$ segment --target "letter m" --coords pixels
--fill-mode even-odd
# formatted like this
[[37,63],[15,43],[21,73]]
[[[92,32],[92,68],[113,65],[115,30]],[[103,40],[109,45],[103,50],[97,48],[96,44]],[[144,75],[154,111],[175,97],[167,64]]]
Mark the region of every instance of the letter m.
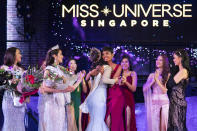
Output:
[[73,11],[73,17],[75,17],[75,5],[74,5],[69,9],[64,5],[62,5],[62,17],[65,17],[65,14],[66,12],[69,13],[72,11]]

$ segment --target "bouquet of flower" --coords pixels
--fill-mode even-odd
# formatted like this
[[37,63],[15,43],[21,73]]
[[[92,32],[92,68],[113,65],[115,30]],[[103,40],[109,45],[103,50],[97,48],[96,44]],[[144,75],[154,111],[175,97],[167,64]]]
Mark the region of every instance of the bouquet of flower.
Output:
[[15,91],[16,95],[20,95],[20,94],[17,89],[17,86],[19,81],[21,77],[22,71],[17,67],[12,67],[2,66],[1,70],[0,68],[1,72],[0,70],[1,78],[0,77],[1,81],[1,85],[0,83],[1,87],[2,87],[7,90],[14,91]]
[[48,86],[50,86],[56,88],[55,83],[59,83],[59,82],[63,81],[64,84],[66,82],[65,78],[65,74],[70,74],[69,69],[67,68],[62,67],[64,66],[59,66],[60,70],[62,71],[62,75],[60,75],[56,72],[51,70],[49,70],[49,72],[44,78],[44,79]]
[[3,69],[0,69],[0,86],[4,86],[9,84],[9,80],[12,80],[13,76],[11,73]]
[[34,68],[29,67],[28,70],[23,73],[21,80],[17,87],[18,87],[18,88],[22,93],[22,95],[20,101],[21,103],[24,102],[25,98],[28,96],[30,96],[37,93],[39,88],[41,85],[43,81],[43,70],[41,69],[37,69],[39,68],[33,67]]
[[61,71],[65,74],[68,74],[72,75],[72,73],[67,66],[66,68],[62,66],[60,66]]
[[49,80],[53,82],[58,82],[63,80],[63,77],[58,75],[56,72],[49,71],[49,74],[48,72],[47,76],[44,77],[44,80]]
[[26,70],[22,76],[21,81],[23,87],[22,88],[22,92],[31,92],[31,91],[39,89],[39,88],[41,85],[43,81],[43,70],[41,69],[39,69],[35,67],[32,68],[30,66],[27,71]]

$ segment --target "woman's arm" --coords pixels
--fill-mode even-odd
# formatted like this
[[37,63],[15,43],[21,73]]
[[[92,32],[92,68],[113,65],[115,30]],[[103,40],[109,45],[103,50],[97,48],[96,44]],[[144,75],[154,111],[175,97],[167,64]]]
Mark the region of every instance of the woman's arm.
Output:
[[82,80],[82,91],[85,93],[87,93],[87,87],[85,79],[86,71],[84,70],[81,72],[84,73],[84,76]]
[[77,82],[72,86],[76,89],[82,81],[84,79],[85,73],[84,72],[80,72],[78,76]]
[[83,77],[82,84],[82,88],[84,93],[87,93],[87,86],[84,78]]
[[102,79],[103,83],[107,84],[111,84],[111,85],[115,84],[118,80],[117,76],[115,79],[110,79],[112,68],[109,66],[107,66],[104,70],[104,72],[102,76]]
[[174,77],[174,80],[177,85],[182,79],[187,79],[188,77],[188,71],[185,69],[180,70]]
[[69,86],[65,89],[59,90],[61,89],[56,89],[48,87],[44,84],[43,85],[41,88],[41,93],[62,93],[71,92],[75,90],[76,89],[72,86]]
[[[62,93],[74,91],[73,90],[74,87],[70,86],[68,88],[60,90],[61,89],[55,89],[53,86],[53,84],[51,84],[51,87],[50,84],[46,84],[46,80],[45,79],[43,83],[43,84],[40,90],[41,92],[50,93],[58,93],[62,92]],[[49,70],[45,70],[44,74],[44,78],[46,78],[49,74]],[[47,80],[47,81],[51,81],[49,80]],[[52,83],[54,82],[50,82]]]
[[[163,83],[159,80],[159,74],[158,71],[155,72],[155,80],[158,85],[162,91],[163,93],[167,93],[166,83],[164,86]],[[169,76],[169,75],[168,75]],[[169,77],[168,77],[169,78]]]
[[132,80],[132,84],[128,82],[126,77],[123,78],[123,83],[125,83],[128,88],[133,92],[135,92],[137,87],[137,76],[136,72],[132,71],[134,72],[131,72]]
[[148,78],[146,82],[143,86],[143,92],[146,92],[150,87],[151,89],[151,87],[155,82],[154,77],[154,73],[151,73]]
[[89,72],[86,76],[86,81],[90,81],[89,80],[91,76],[91,72]]

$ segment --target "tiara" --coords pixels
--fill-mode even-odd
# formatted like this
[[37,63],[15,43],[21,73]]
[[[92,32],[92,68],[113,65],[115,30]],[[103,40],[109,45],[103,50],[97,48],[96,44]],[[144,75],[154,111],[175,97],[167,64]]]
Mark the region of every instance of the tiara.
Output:
[[52,47],[51,50],[59,49],[59,45],[56,45]]
[[47,51],[49,52],[53,51],[51,50],[59,49],[59,45],[56,45],[54,46]]

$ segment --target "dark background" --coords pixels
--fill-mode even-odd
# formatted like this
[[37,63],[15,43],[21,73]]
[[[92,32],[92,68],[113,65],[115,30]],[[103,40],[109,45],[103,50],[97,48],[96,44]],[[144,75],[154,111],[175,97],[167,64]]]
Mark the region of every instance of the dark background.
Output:
[[[107,20],[114,19],[116,20],[117,26],[113,28],[108,26],[102,27],[93,27],[95,28],[90,27],[90,24],[82,30],[85,32],[85,40],[92,41],[149,41],[158,41],[175,42],[179,41],[190,42],[196,42],[197,27],[195,25],[197,22],[197,11],[196,7],[197,1],[193,0],[164,0],[160,1],[156,0],[140,0],[124,1],[120,0],[114,1],[110,0],[106,1],[107,0],[86,1],[82,0],[78,1],[74,0],[75,1],[62,0],[59,5],[64,4],[68,8],[75,4],[88,4],[86,5],[97,4],[99,7],[99,11],[103,9],[107,5],[111,10],[114,3],[120,11],[122,3],[128,4],[132,8],[134,4],[142,4],[146,9],[151,4],[165,4],[165,3],[169,4],[173,7],[174,4],[193,4],[192,9],[192,18],[170,18],[167,14],[165,18],[150,18],[152,17],[144,18],[145,17],[138,18],[134,18],[131,14],[126,18],[114,18],[110,13],[106,18],[101,12],[98,18],[84,18],[88,21],[94,19],[96,24],[96,19],[103,19]],[[65,36],[69,36],[74,39],[81,40],[80,37],[77,37],[78,33],[72,22],[71,14],[67,14],[65,18],[63,18],[63,25],[64,29],[62,34]],[[166,19],[170,19],[170,27],[164,27],[160,26],[155,28],[151,26],[152,19],[158,19],[161,23],[161,20]],[[117,23],[120,23],[120,20],[129,20],[132,19],[136,19],[138,22],[137,26],[133,27],[133,28],[129,26],[130,20],[127,27],[120,28]],[[151,22],[149,26],[145,28],[140,25],[141,19],[145,19]],[[61,14],[61,7],[54,7],[54,9],[52,5],[51,11],[56,13],[58,15],[59,11]],[[57,17],[53,15],[50,19],[57,18]],[[84,19],[82,18],[78,18],[79,20]],[[50,13],[53,14],[55,13]],[[58,34],[56,37],[57,38]]]
[[[85,69],[87,72],[90,66],[90,62],[87,55],[91,47],[96,47],[101,49],[105,46],[110,46],[116,50],[114,62],[119,63],[121,54],[125,53],[130,54],[134,69],[138,75],[138,86],[135,95],[135,102],[143,102],[142,86],[145,82],[149,73],[153,72],[155,69],[155,59],[163,50],[167,54],[172,65],[172,52],[180,48],[187,50],[191,59],[192,77],[189,85],[187,89],[187,96],[197,95],[197,24],[197,0],[164,0],[160,1],[156,0],[131,0],[133,1],[96,0],[90,2],[81,0],[24,0],[0,0],[0,64],[3,64],[3,58],[6,48],[13,47],[18,47],[21,51],[23,57],[22,60],[22,65],[26,68],[30,65],[40,65],[45,58],[46,53],[48,49],[57,44],[59,44],[65,56],[64,66],[69,57],[73,57],[77,58],[77,61],[79,70]],[[110,6],[114,3],[117,5],[121,5],[122,3],[126,3],[131,6],[136,3],[141,3],[146,7],[150,4],[163,3],[172,4],[170,5],[188,3],[193,5],[192,10],[192,18],[170,18],[170,28],[165,28],[161,26],[157,28],[149,27],[144,28],[140,26],[132,27],[122,28],[118,27],[112,28],[107,26],[103,28],[82,28],[74,26],[72,17],[61,18],[61,5],[64,4],[70,6],[74,4],[86,3],[88,4],[95,3],[99,5],[102,10],[106,4]],[[36,122],[35,117],[32,117],[30,112],[30,122],[35,123],[35,125],[31,124],[31,126],[36,126]],[[105,15],[98,19],[106,19]],[[3,117],[0,109],[0,118]],[[0,119],[0,128],[3,120]],[[107,19],[111,19],[110,14]],[[148,18],[146,19],[150,20],[153,18]],[[1,99],[3,94],[1,91]]]

